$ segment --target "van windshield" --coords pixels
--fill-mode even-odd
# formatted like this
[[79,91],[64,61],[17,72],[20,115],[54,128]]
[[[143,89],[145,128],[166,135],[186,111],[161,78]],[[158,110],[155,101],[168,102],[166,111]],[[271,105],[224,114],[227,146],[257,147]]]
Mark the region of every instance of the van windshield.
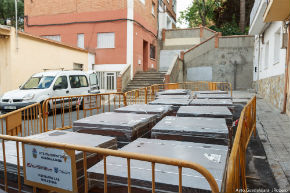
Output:
[[44,89],[49,88],[53,81],[55,77],[56,76],[44,76],[40,77],[31,77],[21,88],[21,90],[30,89]]

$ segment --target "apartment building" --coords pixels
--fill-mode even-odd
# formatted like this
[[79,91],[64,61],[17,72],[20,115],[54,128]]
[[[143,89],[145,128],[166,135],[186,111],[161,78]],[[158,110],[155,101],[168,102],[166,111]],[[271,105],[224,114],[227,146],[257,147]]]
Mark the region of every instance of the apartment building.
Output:
[[99,74],[100,87],[105,90],[116,90],[116,78],[121,71],[128,66],[130,66],[131,79],[137,71],[142,71],[157,70],[157,64],[156,49],[159,33],[163,28],[168,29],[175,27],[176,17],[176,0],[100,0],[96,1],[92,0],[84,0],[80,1],[76,0],[52,0],[48,1],[44,0],[31,1],[25,1],[25,32],[61,42],[88,50],[89,54],[89,70],[96,70]]
[[289,48],[287,49],[289,30],[290,4],[290,0],[283,0],[279,1],[275,0],[256,0],[250,15],[250,24],[249,35],[255,35],[254,64],[254,81],[256,81],[256,86],[258,93],[282,111],[286,112],[286,104],[288,100],[288,112],[290,111],[289,98],[286,93],[289,93],[288,83],[289,79],[286,77],[289,76],[286,68],[289,64]]

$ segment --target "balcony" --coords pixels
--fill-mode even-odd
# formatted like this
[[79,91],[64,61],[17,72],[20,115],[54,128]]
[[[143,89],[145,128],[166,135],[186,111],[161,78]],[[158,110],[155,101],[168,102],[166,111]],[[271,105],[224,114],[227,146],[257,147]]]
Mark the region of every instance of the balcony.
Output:
[[289,19],[290,17],[290,0],[270,0],[270,2],[268,4],[266,11],[264,15],[264,22],[280,21],[284,21]]
[[252,35],[256,35],[260,33],[264,28],[265,24],[263,21],[263,16],[267,7],[267,0],[255,0],[255,2],[250,15],[250,27],[249,34]]

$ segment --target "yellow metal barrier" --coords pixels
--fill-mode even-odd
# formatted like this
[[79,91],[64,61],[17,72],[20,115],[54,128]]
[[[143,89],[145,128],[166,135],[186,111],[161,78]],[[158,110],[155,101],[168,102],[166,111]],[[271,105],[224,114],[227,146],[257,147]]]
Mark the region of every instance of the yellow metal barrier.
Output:
[[[217,184],[214,178],[209,171],[202,166],[196,163],[175,159],[163,157],[155,156],[137,153],[133,153],[121,151],[102,148],[91,147],[83,146],[78,146],[70,144],[58,143],[49,142],[12,136],[0,135],[0,139],[2,139],[3,154],[4,166],[4,179],[5,191],[8,192],[7,173],[6,163],[5,140],[14,141],[18,150],[20,141],[23,144],[28,144],[60,149],[65,150],[81,151],[85,160],[87,153],[96,153],[99,155],[103,155],[104,163],[104,168],[107,168],[106,161],[105,161],[108,156],[112,156],[119,157],[127,159],[128,175],[128,192],[131,192],[131,187],[130,170],[131,172],[130,161],[133,160],[137,160],[151,162],[152,166],[152,192],[155,192],[155,164],[164,164],[178,167],[179,171],[179,193],[183,192],[182,191],[182,168],[189,168],[195,170],[205,177],[210,186],[213,193],[218,193],[219,189]],[[86,161],[83,162],[84,174],[85,192],[87,193],[88,191],[87,165]],[[107,175],[105,170],[104,173],[104,192],[107,192]],[[20,170],[20,166],[18,168],[18,189],[21,193]],[[19,160],[19,150],[17,156]],[[19,161],[17,165],[19,166]]]
[[28,106],[3,115],[0,115],[0,130],[2,134],[4,134],[14,136],[27,136],[43,132],[42,121],[42,111],[40,103],[36,103]]
[[[180,175],[183,167],[191,168],[201,173],[208,180],[213,192],[218,192],[218,186],[210,173],[200,165],[194,163],[178,160],[123,152],[105,149],[68,145],[70,144],[59,144],[33,140],[19,137],[7,136],[2,134],[25,136],[50,130],[57,129],[68,129],[72,127],[73,121],[91,115],[107,111],[111,111],[116,108],[130,104],[140,103],[145,104],[155,99],[156,93],[163,90],[172,89],[189,89],[194,91],[203,90],[224,90],[232,93],[231,84],[222,82],[186,82],[184,83],[174,83],[155,85],[123,93],[111,93],[50,98],[41,105],[35,104],[1,116],[0,117],[2,132],[0,136],[2,140],[5,173],[5,189],[7,189],[7,176],[5,156],[5,147],[4,140],[10,140],[15,141],[18,149],[18,142],[29,143],[49,147],[74,150],[83,151],[85,158],[86,153],[98,153],[104,155],[104,161],[109,156],[116,156],[125,158],[129,160],[134,159],[152,162],[152,192],[154,192],[155,183],[154,174],[155,163],[160,163],[179,167]],[[251,135],[255,130],[255,117],[256,111],[255,106],[256,98],[253,98],[245,108],[242,113],[233,148],[230,156],[229,165],[227,172],[226,191],[231,192],[236,190],[236,188],[246,187],[245,174],[245,151]],[[239,183],[240,179],[243,182],[242,187]],[[181,191],[182,183],[180,180],[180,193]],[[19,119],[22,123],[20,127]],[[41,109],[44,111],[42,116]],[[20,189],[20,181],[18,184]],[[106,179],[106,175],[103,177]]]
[[68,129],[72,128],[73,121],[78,120],[85,117],[94,115],[95,114],[113,111],[114,109],[122,107],[127,105],[126,98],[124,93],[101,93],[103,94],[85,95],[73,96],[57,97],[49,98],[43,102],[43,111],[44,119],[43,123],[44,127],[44,131],[52,130],[56,129],[61,130]]
[[241,114],[239,121],[238,126],[232,148],[228,163],[227,173],[226,190],[227,193],[240,192],[240,190],[246,191],[247,190],[245,170],[246,170],[246,150],[251,137],[253,133],[256,137],[256,95],[250,101],[244,108]]

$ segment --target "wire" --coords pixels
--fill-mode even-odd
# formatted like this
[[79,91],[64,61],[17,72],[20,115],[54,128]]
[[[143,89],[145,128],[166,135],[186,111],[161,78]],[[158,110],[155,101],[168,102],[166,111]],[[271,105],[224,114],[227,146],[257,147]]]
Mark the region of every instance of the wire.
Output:
[[137,24],[146,31],[150,33],[157,39],[157,36],[151,31],[144,26],[140,23],[137,21],[133,19],[122,18],[118,19],[108,20],[102,20],[88,21],[84,21],[68,22],[63,23],[47,24],[29,24],[29,20],[28,16],[24,16],[26,19],[26,24],[28,27],[45,26],[50,26],[67,25],[75,24],[92,23],[101,23],[110,22],[125,21],[129,21],[133,22]]

